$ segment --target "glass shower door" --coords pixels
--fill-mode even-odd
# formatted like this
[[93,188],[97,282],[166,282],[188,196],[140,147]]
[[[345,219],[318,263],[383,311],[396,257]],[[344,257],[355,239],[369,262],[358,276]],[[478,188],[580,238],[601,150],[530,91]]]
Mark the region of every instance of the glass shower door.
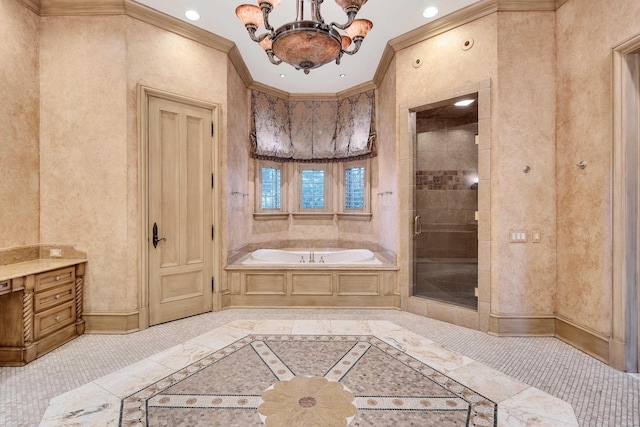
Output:
[[478,279],[478,227],[476,217],[478,206],[478,154],[476,142],[477,127],[477,112],[463,117],[449,106],[424,111],[417,114],[417,130],[414,197],[415,216],[414,223],[414,296],[423,297],[477,310],[476,290]]

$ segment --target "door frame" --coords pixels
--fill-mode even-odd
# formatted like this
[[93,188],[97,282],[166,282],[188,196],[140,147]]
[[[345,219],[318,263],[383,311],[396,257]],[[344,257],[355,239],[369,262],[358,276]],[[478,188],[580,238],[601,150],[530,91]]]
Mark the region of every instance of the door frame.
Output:
[[[613,252],[612,291],[612,331],[610,343],[610,364],[617,369],[629,372],[640,372],[639,325],[640,295],[640,214],[638,210],[640,199],[637,191],[640,187],[638,169],[640,162],[640,130],[637,123],[629,126],[629,114],[637,115],[640,110],[640,96],[633,90],[634,76],[627,72],[626,65],[631,55],[640,55],[640,34],[612,49],[612,66],[613,84],[612,88],[613,114],[612,120],[613,144],[612,169],[613,173],[612,200]],[[626,155],[633,149],[633,157]],[[635,93],[634,97],[626,96],[630,93]],[[640,70],[635,71],[640,75]]]
[[[400,219],[398,226],[398,259],[400,283],[401,305],[402,310],[409,311],[447,322],[492,333],[499,334],[501,322],[507,322],[511,319],[506,316],[491,315],[492,300],[491,293],[491,252],[492,238],[491,215],[491,176],[491,149],[492,145],[491,110],[491,78],[456,87],[452,87],[438,92],[430,92],[425,96],[400,103],[398,114],[399,155],[396,161],[398,172],[398,200],[408,201],[409,205],[399,203],[397,212]],[[415,161],[413,151],[416,137],[416,114],[427,106],[450,99],[454,96],[472,94],[478,95],[478,118],[479,146],[478,159],[479,185],[478,206],[479,210],[478,233],[478,310],[474,311],[413,296],[413,234],[413,222],[416,212],[413,200],[413,194],[415,183]]]
[[[220,105],[218,104],[168,92],[138,84],[138,204],[139,210],[138,239],[139,276],[138,297],[138,326],[140,330],[149,328],[149,283],[148,246],[150,237],[149,226],[149,189],[148,176],[149,168],[148,164],[149,158],[149,97],[154,97],[211,110],[213,123],[212,148],[212,162],[214,186],[212,196],[212,217],[213,225],[216,229],[221,230],[221,211],[215,207],[220,205],[220,164],[219,160],[220,142],[220,127],[219,123]],[[218,285],[213,295],[212,311],[220,310],[219,293],[219,285],[221,281],[221,243],[220,232],[215,237],[211,242],[212,246],[212,273]]]

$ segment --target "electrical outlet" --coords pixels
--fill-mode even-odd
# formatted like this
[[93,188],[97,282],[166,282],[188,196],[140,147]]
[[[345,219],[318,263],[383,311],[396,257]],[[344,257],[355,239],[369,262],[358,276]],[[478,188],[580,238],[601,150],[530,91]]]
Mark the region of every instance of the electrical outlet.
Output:
[[50,251],[50,257],[54,258],[57,257],[62,257],[62,250],[58,248],[51,248]]

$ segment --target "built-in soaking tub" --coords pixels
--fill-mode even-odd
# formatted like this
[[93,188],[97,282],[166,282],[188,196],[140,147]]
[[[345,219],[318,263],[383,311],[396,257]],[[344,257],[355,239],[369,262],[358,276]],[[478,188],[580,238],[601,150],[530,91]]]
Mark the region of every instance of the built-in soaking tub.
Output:
[[243,261],[243,265],[276,265],[323,264],[328,267],[331,265],[381,265],[382,263],[371,250],[363,249],[293,249],[289,250],[273,249],[260,249],[253,252]]
[[400,300],[397,276],[398,267],[378,254],[366,249],[259,249],[247,254],[226,267],[227,279],[221,290],[223,294],[222,303],[224,307],[399,307]]

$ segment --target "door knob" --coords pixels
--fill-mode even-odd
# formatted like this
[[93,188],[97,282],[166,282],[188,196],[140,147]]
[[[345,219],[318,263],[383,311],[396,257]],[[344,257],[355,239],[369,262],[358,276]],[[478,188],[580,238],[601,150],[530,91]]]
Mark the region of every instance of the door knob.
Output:
[[157,223],[154,223],[153,228],[153,240],[152,240],[154,248],[157,248],[158,243],[161,241],[166,241],[167,239],[163,237],[162,238],[158,238],[158,230]]

